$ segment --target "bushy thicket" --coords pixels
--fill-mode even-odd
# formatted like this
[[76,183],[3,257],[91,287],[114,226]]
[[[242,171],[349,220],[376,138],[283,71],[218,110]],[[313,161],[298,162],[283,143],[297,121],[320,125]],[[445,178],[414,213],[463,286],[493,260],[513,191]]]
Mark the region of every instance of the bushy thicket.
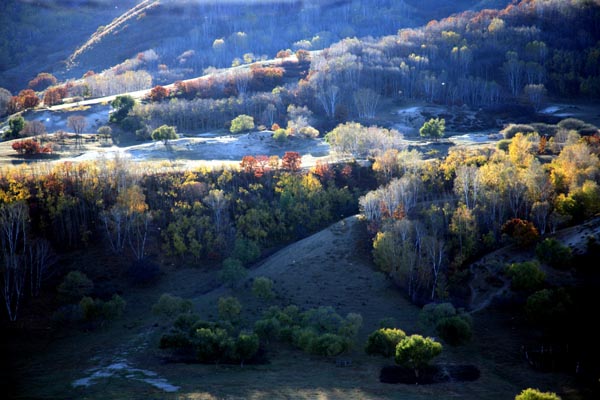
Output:
[[358,314],[349,313],[344,319],[330,307],[321,307],[302,312],[297,306],[289,306],[285,308],[272,307],[264,313],[262,318],[255,323],[254,330],[264,341],[280,341],[288,343],[308,353],[329,356],[338,355],[348,350],[352,345],[356,335],[362,324],[362,317]]

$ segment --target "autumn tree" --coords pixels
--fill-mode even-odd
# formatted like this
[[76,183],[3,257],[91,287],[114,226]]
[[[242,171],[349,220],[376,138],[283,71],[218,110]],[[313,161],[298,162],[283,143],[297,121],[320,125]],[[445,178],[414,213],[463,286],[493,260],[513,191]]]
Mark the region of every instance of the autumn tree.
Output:
[[28,83],[28,87],[31,89],[40,91],[45,89],[50,86],[57,84],[57,79],[50,73],[43,72],[40,73]]
[[55,87],[49,88],[45,91],[43,101],[45,106],[52,106],[58,104],[60,104],[67,95],[67,90],[64,86]]
[[151,89],[151,90],[148,96],[149,96],[150,100],[158,102],[163,100],[169,96],[169,90],[163,86],[158,85]]
[[20,133],[20,136],[27,137],[33,137],[35,138],[42,135],[46,134],[46,130],[45,126],[42,122],[38,121],[28,121],[23,129]]
[[429,138],[434,140],[438,140],[440,138],[444,136],[445,128],[445,119],[433,118],[425,122],[423,126],[419,130],[420,136],[425,138]]
[[302,161],[300,154],[297,152],[289,151],[284,154],[282,159],[282,163],[281,168],[288,171],[292,172],[296,172],[300,170]]
[[14,98],[15,100],[17,110],[13,110],[16,111],[32,108],[36,107],[39,104],[40,100],[32,89],[26,89],[21,91],[20,91],[18,95]]
[[172,126],[163,125],[153,131],[151,135],[152,139],[156,141],[163,141],[164,145],[167,146],[169,140],[176,139],[177,135],[175,128]]

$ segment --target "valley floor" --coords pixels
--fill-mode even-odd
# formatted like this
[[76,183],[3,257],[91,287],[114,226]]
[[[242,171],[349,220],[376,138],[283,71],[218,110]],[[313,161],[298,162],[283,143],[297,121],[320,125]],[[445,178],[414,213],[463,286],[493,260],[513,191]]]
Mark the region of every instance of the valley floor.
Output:
[[[277,297],[268,303],[254,299],[248,286],[234,291],[218,286],[214,271],[179,266],[164,276],[156,286],[123,293],[128,305],[125,316],[109,325],[92,331],[66,331],[22,358],[15,353],[19,346],[26,346],[26,337],[17,338],[12,356],[15,361],[12,386],[16,398],[155,399],[444,399],[511,399],[525,387],[536,387],[559,392],[566,392],[572,383],[568,375],[539,373],[530,369],[521,356],[519,334],[512,325],[510,316],[497,311],[481,311],[474,316],[475,326],[474,340],[466,346],[455,348],[446,346],[437,363],[474,365],[481,370],[481,378],[473,382],[452,382],[425,386],[383,384],[378,381],[381,366],[392,365],[392,360],[366,356],[362,349],[366,336],[377,327],[382,318],[393,317],[399,327],[409,333],[419,332],[417,317],[419,309],[408,302],[383,274],[375,270],[370,260],[365,228],[357,217],[349,217],[316,234],[283,249],[253,267],[250,277],[266,276],[274,280]],[[352,363],[345,367],[336,366],[336,358],[310,356],[278,344],[267,355],[269,362],[262,365],[201,365],[170,362],[158,348],[158,340],[169,324],[152,315],[150,308],[164,292],[192,299],[196,310],[203,318],[217,318],[216,302],[220,296],[234,295],[242,302],[244,320],[250,325],[268,306],[295,304],[301,307],[332,306],[342,315],[351,312],[360,313],[365,320],[355,349],[341,358]]]

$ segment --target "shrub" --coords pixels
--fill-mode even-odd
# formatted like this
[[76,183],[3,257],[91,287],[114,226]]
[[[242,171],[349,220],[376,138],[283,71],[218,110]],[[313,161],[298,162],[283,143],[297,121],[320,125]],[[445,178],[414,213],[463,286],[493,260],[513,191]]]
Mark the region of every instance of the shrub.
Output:
[[246,265],[251,263],[255,261],[259,258],[260,254],[260,249],[257,243],[249,239],[237,237],[235,241],[232,257],[239,260],[242,264]]
[[507,152],[508,152],[511,141],[506,139],[502,139],[497,142],[497,149]]
[[237,287],[241,281],[245,279],[247,275],[247,270],[243,267],[241,262],[237,259],[233,258],[228,258],[223,261],[223,265],[222,269],[219,274],[219,278],[223,284],[231,288]]
[[453,346],[462,344],[470,340],[472,335],[471,325],[464,319],[455,315],[454,317],[444,318],[437,324],[436,329],[439,335],[444,341]]
[[504,137],[506,139],[510,139],[512,138],[518,133],[526,134],[535,132],[535,130],[531,125],[517,124],[510,124],[502,130],[500,132]]
[[564,324],[564,319],[568,317],[570,308],[572,304],[571,298],[565,289],[560,288],[556,290],[546,289],[539,290],[528,297],[525,306],[525,310],[528,320],[532,323],[548,327],[551,326],[558,326]]
[[93,282],[83,273],[79,271],[71,271],[66,276],[63,281],[58,287],[59,294],[68,302],[76,301],[90,294],[94,287]]
[[280,128],[276,130],[275,129],[273,136],[273,138],[276,142],[281,143],[285,142],[288,138],[288,134],[285,129],[281,128]]
[[254,332],[262,339],[267,341],[279,339],[281,330],[281,324],[276,318],[260,319],[254,325]]
[[381,328],[371,333],[368,338],[365,350],[368,355],[381,355],[385,357],[390,357],[394,355],[396,347],[400,341],[404,339],[406,336],[405,332],[399,329],[391,328]]
[[240,333],[235,343],[235,358],[239,360],[242,367],[244,362],[245,361],[255,356],[258,351],[259,347],[259,337],[255,334],[248,334]]
[[120,318],[124,311],[126,304],[125,300],[121,296],[114,294],[110,300],[102,304],[102,316],[106,319],[113,319]]
[[274,296],[272,288],[273,288],[273,282],[271,279],[264,277],[258,277],[253,280],[252,291],[253,295],[260,299],[267,300],[272,299]]
[[89,321],[95,319],[99,314],[99,308],[96,303],[91,297],[85,296],[81,300],[79,304],[84,319]]
[[537,389],[528,388],[528,389],[523,390],[520,394],[515,397],[515,400],[562,400],[559,396],[552,392],[542,392]]
[[575,131],[579,134],[583,136],[590,136],[595,134],[598,132],[598,128],[595,126],[578,119],[574,118],[568,118],[561,121],[557,124],[558,128],[568,131]]
[[539,232],[532,222],[513,217],[502,226],[502,233],[508,235],[518,247],[526,248],[536,242],[539,237]]
[[218,309],[219,317],[224,320],[234,322],[239,318],[241,311],[241,303],[234,297],[221,297],[218,301]]
[[312,341],[310,345],[310,349],[311,353],[318,355],[327,356],[336,356],[348,350],[349,346],[347,339],[339,335],[328,333],[315,337]]
[[351,339],[355,337],[358,333],[361,327],[362,327],[363,319],[361,315],[357,313],[349,313],[343,321],[341,326],[338,330],[338,334],[346,338]]
[[252,116],[242,114],[233,119],[231,122],[230,132],[235,134],[254,129],[255,125],[254,124],[254,120]]
[[90,321],[101,318],[105,320],[109,320],[119,318],[123,313],[126,303],[118,294],[114,294],[110,301],[104,302],[99,299],[93,299],[87,296],[83,297],[79,303],[84,319]]
[[513,289],[519,291],[532,291],[541,287],[544,282],[546,275],[541,269],[538,263],[534,261],[529,261],[531,262],[513,263],[507,267],[507,274],[512,280],[511,284]]
[[45,146],[41,146],[37,140],[31,139],[25,139],[25,140],[14,142],[11,147],[19,154],[25,155],[46,154],[52,153],[52,147],[50,143],[46,144]]
[[192,341],[198,362],[217,362],[231,357],[234,352],[234,341],[230,338],[225,330],[220,328],[201,328],[196,331],[192,337]]
[[193,313],[186,313],[178,315],[173,324],[173,328],[183,332],[188,332],[192,331],[193,327],[197,326],[200,321],[200,315]]
[[293,345],[301,349],[306,352],[311,352],[313,342],[317,339],[318,335],[313,329],[307,327],[303,328],[298,327],[292,331],[292,341]]
[[419,323],[426,329],[433,329],[437,326],[438,322],[445,318],[454,317],[457,313],[456,308],[450,303],[429,303],[423,307],[419,315]]
[[177,296],[173,296],[167,293],[163,293],[157,302],[152,308],[152,312],[155,314],[164,316],[169,317],[175,317],[179,315],[179,314],[190,313],[192,312],[193,306],[192,302]]
[[570,247],[562,245],[559,241],[553,238],[546,238],[536,246],[536,255],[539,260],[557,269],[566,269],[571,265],[572,257],[572,253]]
[[441,303],[439,304],[431,303],[424,306],[419,316],[420,323],[424,328],[430,332],[434,332],[442,338],[447,343],[453,346],[462,344],[470,340],[472,333],[472,321],[470,316],[460,310],[456,310],[454,306],[450,303]]

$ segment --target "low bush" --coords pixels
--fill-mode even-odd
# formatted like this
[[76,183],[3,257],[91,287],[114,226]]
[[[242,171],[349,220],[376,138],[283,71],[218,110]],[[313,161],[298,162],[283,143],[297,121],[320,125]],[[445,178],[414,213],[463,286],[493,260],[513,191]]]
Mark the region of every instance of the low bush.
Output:
[[87,276],[87,275],[79,271],[72,271],[67,274],[62,282],[58,287],[57,290],[60,296],[68,303],[79,301],[83,297],[91,294],[94,288],[93,282]]
[[511,286],[514,290],[530,292],[540,288],[544,283],[546,275],[542,270],[536,261],[528,261],[530,262],[514,263],[508,266],[506,271],[508,276],[511,278]]
[[178,316],[179,314],[190,313],[192,312],[193,306],[192,301],[184,299],[180,297],[171,295],[167,293],[163,293],[157,302],[152,308],[152,312],[157,315],[165,316],[171,318]]
[[390,357],[394,355],[397,344],[406,337],[405,332],[399,329],[391,328],[381,328],[371,333],[368,338],[365,350],[368,355],[380,355],[386,357]]
[[563,245],[557,240],[553,238],[546,238],[536,246],[536,255],[539,260],[557,269],[566,269],[571,266],[572,254],[570,247]]

